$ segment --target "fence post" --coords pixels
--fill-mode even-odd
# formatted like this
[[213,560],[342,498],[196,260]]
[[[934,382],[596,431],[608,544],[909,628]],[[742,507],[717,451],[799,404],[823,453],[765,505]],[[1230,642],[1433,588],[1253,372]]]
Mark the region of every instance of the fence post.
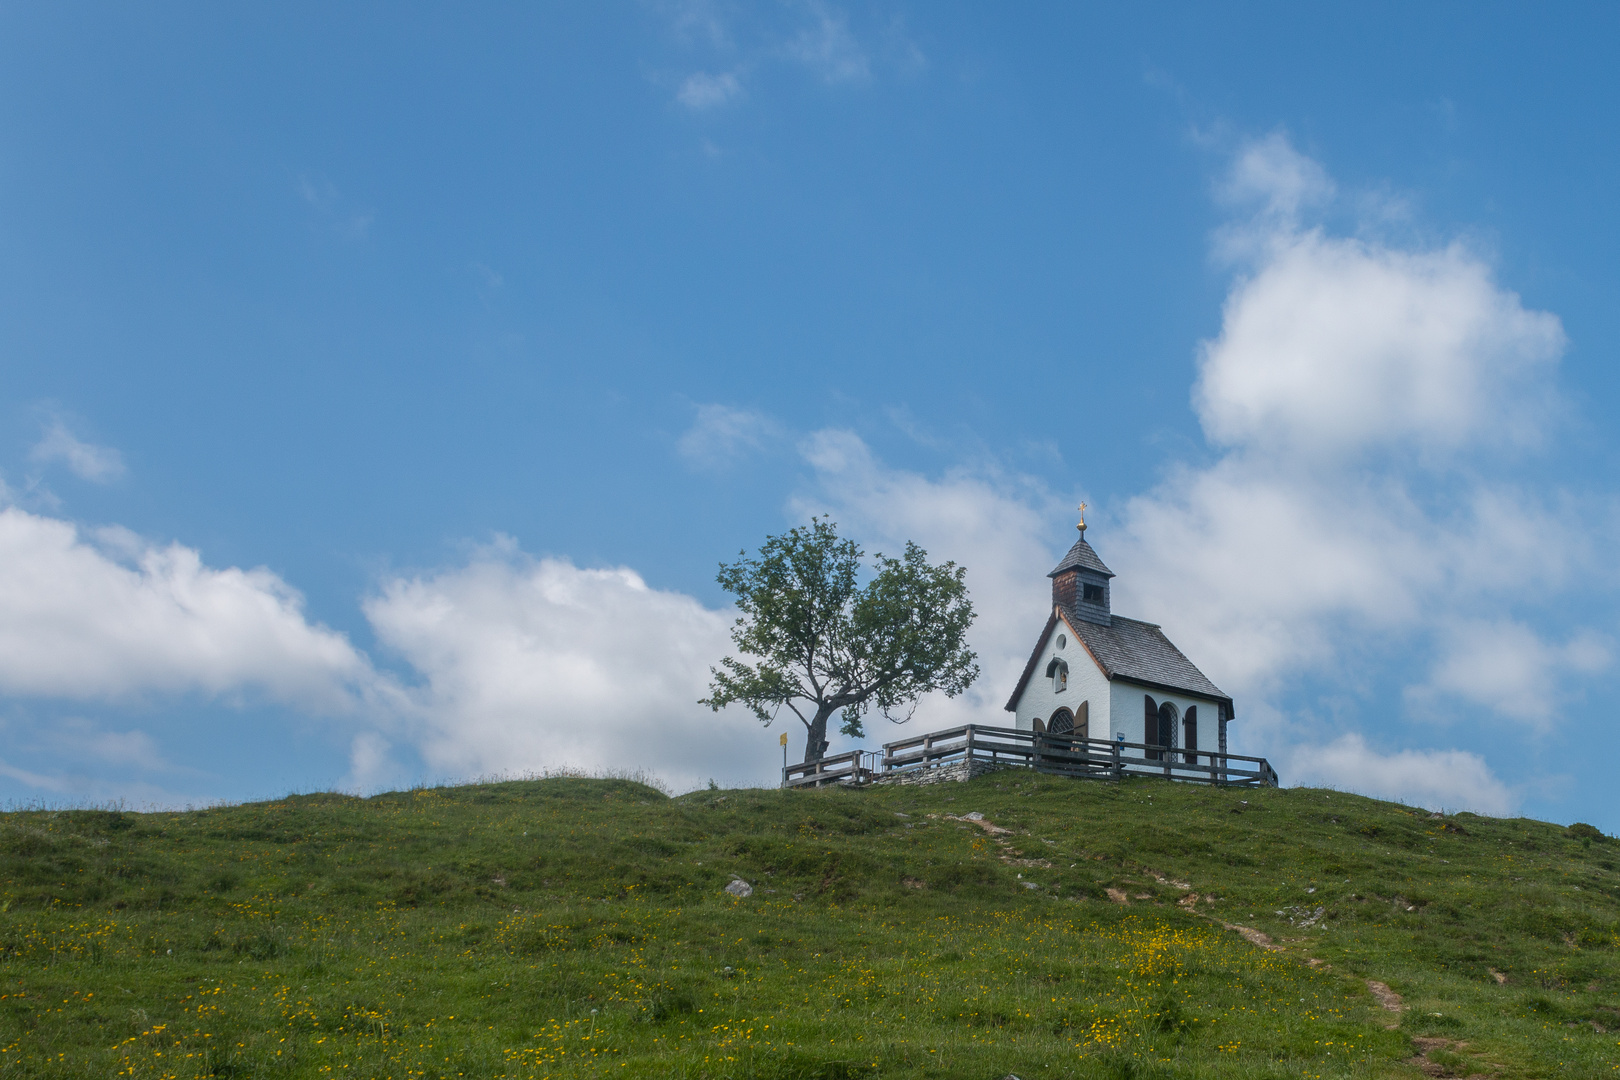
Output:
[[1123,767],[1121,759],[1122,755],[1122,740],[1116,740],[1112,745],[1112,770],[1115,780],[1121,780],[1123,775]]

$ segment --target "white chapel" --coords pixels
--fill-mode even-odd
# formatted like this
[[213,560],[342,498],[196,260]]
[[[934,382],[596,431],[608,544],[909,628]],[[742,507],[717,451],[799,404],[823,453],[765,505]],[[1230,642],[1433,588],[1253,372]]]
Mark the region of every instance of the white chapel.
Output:
[[1110,613],[1110,581],[1114,576],[1085,539],[1086,525],[1081,517],[1080,538],[1052,572],[1052,610],[1020,679],[1005,708],[1016,715],[1016,728],[1108,740],[1119,738],[1166,748],[1227,750],[1227,724],[1233,717],[1232,699],[1212,683],[1164,634],[1158,625]]

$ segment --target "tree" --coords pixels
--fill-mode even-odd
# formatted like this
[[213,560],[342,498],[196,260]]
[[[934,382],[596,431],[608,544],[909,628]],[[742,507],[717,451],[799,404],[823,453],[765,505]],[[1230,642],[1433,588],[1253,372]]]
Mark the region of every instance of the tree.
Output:
[[816,518],[810,524],[767,539],[754,559],[740,551],[737,562],[721,565],[717,582],[735,597],[741,614],[731,633],[735,645],[752,663],[729,656],[712,673],[710,696],[701,702],[716,710],[733,703],[745,704],[764,724],[771,724],[785,705],[808,731],[804,761],[820,760],[827,747],[826,730],[830,715],[842,709],[842,734],[864,736],[861,718],[873,705],[891,722],[904,723],[923,694],[938,690],[953,698],[979,675],[975,654],[965,646],[965,635],[975,616],[965,585],[965,570],[952,562],[931,566],[924,550],[908,540],[903,557],[875,556],[875,572],[864,586],[859,583],[863,552],[853,540],[838,538],[835,524]]

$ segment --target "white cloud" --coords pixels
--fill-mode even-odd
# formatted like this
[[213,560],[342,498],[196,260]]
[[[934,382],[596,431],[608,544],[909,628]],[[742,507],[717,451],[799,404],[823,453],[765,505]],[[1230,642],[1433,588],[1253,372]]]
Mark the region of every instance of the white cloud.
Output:
[[1221,335],[1203,347],[1195,399],[1205,430],[1214,444],[1319,460],[1365,451],[1411,448],[1434,455],[1482,444],[1522,445],[1537,438],[1554,403],[1547,371],[1564,349],[1565,338],[1556,316],[1525,310],[1517,296],[1496,286],[1488,265],[1458,245],[1435,251],[1402,251],[1314,232],[1277,234],[1257,272],[1236,286],[1226,302]]
[[742,84],[735,74],[729,72],[713,75],[701,71],[688,76],[681,84],[676,95],[678,102],[697,111],[722,105],[739,97],[743,94]]
[[785,50],[787,55],[814,71],[825,81],[834,84],[863,80],[870,75],[870,64],[865,51],[851,30],[844,14],[823,4],[813,3],[807,5],[813,23],[799,31],[788,43]]
[[1290,783],[1301,786],[1325,786],[1377,797],[1398,800],[1436,810],[1466,810],[1500,816],[1511,812],[1520,801],[1513,791],[1501,782],[1478,754],[1457,750],[1406,750],[1384,755],[1370,748],[1359,734],[1347,734],[1323,746],[1297,746],[1283,763]]
[[[1431,656],[1433,669],[1406,695],[1409,708],[1423,716],[1462,705],[1531,730],[1542,730],[1578,696],[1582,680],[1612,663],[1606,638],[1578,627],[1558,641],[1535,630],[1534,607],[1599,572],[1592,512],[1570,495],[1523,490],[1509,478],[1517,456],[1550,437],[1560,408],[1552,374],[1566,341],[1556,316],[1526,309],[1518,296],[1500,286],[1484,258],[1459,245],[1422,249],[1334,237],[1302,226],[1297,215],[1334,197],[1327,174],[1275,136],[1240,153],[1228,190],[1263,204],[1259,215],[1217,238],[1243,233],[1249,241],[1216,338],[1203,344],[1193,404],[1218,457],[1211,465],[1173,469],[1156,488],[1128,502],[1115,555],[1116,599],[1153,617],[1227,691],[1258,706],[1246,734],[1288,759],[1313,760],[1280,723],[1272,727],[1270,702],[1305,675],[1356,685],[1371,660]],[[1397,755],[1378,792],[1425,800],[1473,789],[1481,805],[1506,806],[1504,792],[1476,757],[1449,750]],[[1340,740],[1327,759],[1338,776],[1362,776],[1349,763],[1375,760],[1361,743]]]
[[[772,777],[776,737],[736,707],[717,714],[696,702],[706,695],[709,668],[728,652],[731,617],[680,593],[654,590],[628,568],[582,569],[559,559],[532,559],[507,540],[478,552],[467,565],[424,576],[391,580],[364,607],[381,643],[403,656],[423,677],[412,717],[402,732],[439,774],[466,776],[572,766],[595,769],[648,769],[681,787],[709,778],[767,783]],[[377,746],[356,749],[356,770],[378,757]]]
[[203,564],[197,551],[177,544],[161,547],[145,544],[123,529],[86,535],[73,524],[11,508],[0,509],[0,692],[81,700],[111,700],[149,693],[254,694],[324,712],[352,712],[360,694],[378,690],[370,666],[343,636],[306,620],[300,595],[269,570],[214,569]]
[[32,461],[42,464],[62,463],[79,478],[98,483],[108,483],[123,476],[126,470],[121,455],[116,449],[94,445],[78,439],[58,417],[49,423],[41,440],[31,448],[29,456]]
[[1297,152],[1284,134],[1275,133],[1265,138],[1252,141],[1241,149],[1219,187],[1219,193],[1224,201],[1241,208],[1258,203],[1262,217],[1291,226],[1303,209],[1324,204],[1333,198],[1336,187],[1324,168],[1317,162]]
[[779,425],[763,413],[715,404],[706,404],[698,407],[697,416],[692,426],[677,440],[677,451],[690,463],[707,468],[719,468],[730,464],[743,454],[763,449],[768,443],[782,435]]
[[[903,76],[914,76],[927,68],[927,58],[906,32],[903,18],[894,17],[886,27],[874,27],[862,35],[853,30],[847,12],[822,0],[801,0],[787,5],[726,9],[710,3],[661,4],[676,37],[684,46],[710,52],[709,64],[677,80],[676,101],[692,110],[707,110],[747,97],[746,83],[764,85],[764,76],[772,67],[793,66],[831,86],[868,82],[877,66]],[[668,75],[656,75],[654,80],[666,84]]]
[[1571,707],[1578,695],[1570,690],[1570,682],[1606,670],[1614,660],[1609,642],[1591,630],[1580,631],[1564,643],[1548,642],[1524,623],[1508,618],[1462,620],[1439,631],[1439,656],[1428,683],[1408,693],[1416,712],[1446,695],[1517,719],[1533,732],[1544,732],[1565,708]]
[[155,739],[141,730],[107,731],[85,718],[68,718],[55,721],[37,736],[66,756],[150,772],[172,771],[175,767],[164,758]]
[[731,44],[730,32],[719,5],[710,0],[677,0],[662,5],[678,36],[687,40],[702,40],[712,47],[725,48]]
[[344,791],[365,792],[400,786],[409,779],[408,772],[391,756],[392,744],[379,731],[362,731],[351,740],[349,773],[338,786]]
[[[1584,525],[1566,507],[1461,469],[1481,461],[1480,443],[1524,444],[1542,436],[1553,398],[1549,371],[1563,346],[1563,333],[1552,315],[1524,310],[1518,298],[1494,283],[1488,266],[1459,247],[1413,252],[1327,237],[1280,222],[1255,269],[1233,286],[1219,337],[1204,344],[1194,401],[1209,437],[1226,452],[1208,468],[1182,468],[1127,507],[1124,594],[1141,598],[1242,688],[1261,689],[1273,677],[1331,662],[1339,642],[1372,632],[1430,629],[1502,599],[1501,580],[1552,586],[1587,557]],[[1287,191],[1301,185],[1288,177],[1311,170],[1279,167]]]

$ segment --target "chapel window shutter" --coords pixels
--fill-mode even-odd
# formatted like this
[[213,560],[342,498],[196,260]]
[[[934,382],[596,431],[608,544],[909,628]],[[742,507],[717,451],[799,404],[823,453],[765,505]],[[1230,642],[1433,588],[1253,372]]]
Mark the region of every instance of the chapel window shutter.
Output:
[[[1157,704],[1150,695],[1145,695],[1144,730],[1143,742],[1149,746],[1155,746],[1159,744],[1158,733],[1159,720]],[[1151,750],[1146,753],[1148,757],[1157,757]]]
[[1089,700],[1082,702],[1078,708],[1075,720],[1074,735],[1078,738],[1089,738]]

